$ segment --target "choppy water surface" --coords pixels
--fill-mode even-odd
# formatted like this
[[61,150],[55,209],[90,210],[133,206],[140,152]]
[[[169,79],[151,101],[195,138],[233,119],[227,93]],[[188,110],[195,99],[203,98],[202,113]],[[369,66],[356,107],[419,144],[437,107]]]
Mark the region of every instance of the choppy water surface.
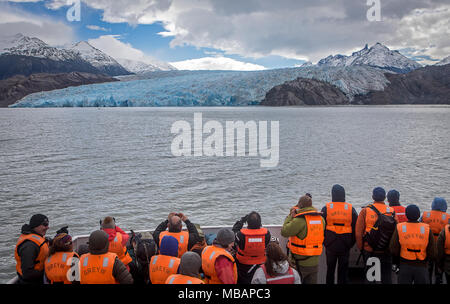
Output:
[[[372,189],[376,186],[399,189],[402,202],[418,204],[423,210],[429,207],[434,196],[442,196],[450,200],[450,118],[450,107],[403,106],[399,107],[360,107],[280,108],[251,107],[247,108],[130,108],[0,109],[0,227],[0,282],[5,282],[15,274],[14,247],[22,225],[35,213],[45,213],[50,219],[49,236],[53,237],[56,229],[68,223],[71,235],[87,234],[98,228],[98,220],[108,215],[114,216],[119,226],[126,230],[154,228],[172,211],[183,211],[192,221],[205,225],[231,225],[243,215],[253,210],[260,211],[264,224],[281,224],[289,210],[306,191],[313,195],[314,206],[321,208],[330,198],[331,185],[341,183],[346,189],[348,202],[360,207],[370,200]],[[280,124],[280,164],[274,168],[260,168],[260,157],[173,157],[170,148],[174,136],[170,132],[171,124],[178,120],[187,120],[193,125],[194,112],[203,112],[203,121],[218,120],[225,126],[225,121],[278,120]]]

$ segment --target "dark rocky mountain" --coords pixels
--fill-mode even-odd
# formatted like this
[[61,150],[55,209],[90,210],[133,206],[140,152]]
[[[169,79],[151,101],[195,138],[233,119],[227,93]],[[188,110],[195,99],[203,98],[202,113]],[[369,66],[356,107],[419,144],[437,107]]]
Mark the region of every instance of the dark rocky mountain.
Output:
[[14,103],[29,94],[42,91],[47,91],[65,88],[71,86],[76,86],[88,84],[118,81],[118,80],[105,75],[76,72],[70,72],[72,73],[54,74],[43,73],[37,74],[33,74],[29,76],[18,75],[4,80],[0,80],[0,107],[6,107]]
[[348,104],[371,105],[402,104],[450,104],[450,64],[441,66],[429,66],[415,70],[405,74],[384,73],[385,77],[389,81],[383,90],[371,90],[366,94],[361,94],[350,97],[350,95],[344,93],[338,88],[326,82],[311,79],[301,78],[283,84],[275,87],[266,93],[265,98],[260,105],[273,106],[308,105],[343,105]]
[[57,73],[80,72],[100,74],[99,70],[86,61],[81,59],[70,59],[63,61],[56,60],[45,58],[20,55],[15,55],[5,54],[0,56],[0,80],[8,78],[17,75],[21,75],[28,76],[37,73]]
[[450,104],[450,64],[439,66],[429,66],[415,70],[406,74],[384,74],[390,82],[383,91],[370,91],[368,94],[355,96],[353,103],[358,104],[372,105],[393,104]]
[[265,98],[261,103],[261,105],[270,106],[282,106],[305,105],[341,105],[350,103],[348,97],[338,88],[326,82],[313,79],[301,78],[300,77],[295,80],[287,82],[273,88],[266,94]]

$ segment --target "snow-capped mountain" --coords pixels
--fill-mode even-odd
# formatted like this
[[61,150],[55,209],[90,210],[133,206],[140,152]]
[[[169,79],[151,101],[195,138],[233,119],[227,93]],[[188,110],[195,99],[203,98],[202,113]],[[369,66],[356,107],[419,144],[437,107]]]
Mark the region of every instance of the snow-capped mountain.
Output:
[[130,74],[125,68],[112,57],[108,55],[96,48],[91,45],[85,41],[81,41],[73,45],[69,49],[77,53],[85,60],[101,71],[111,76],[125,75]]
[[164,71],[177,70],[176,68],[171,65],[167,63],[161,62],[146,63],[141,61],[119,58],[115,59],[128,71],[132,73],[140,74],[144,74],[148,72],[160,71]]
[[369,48],[367,44],[363,49],[353,53],[349,56],[341,55],[329,56],[321,60],[316,64],[319,66],[343,66],[366,65],[378,67],[396,72],[405,73],[416,69],[422,67],[419,63],[404,56],[397,51],[392,51],[388,48],[380,43],[377,43]]
[[447,57],[443,59],[434,65],[439,66],[450,64],[450,56],[447,56]]
[[50,59],[56,61],[79,60],[80,56],[75,52],[71,50],[61,49],[54,47],[52,47],[41,40],[37,38],[33,37],[28,37],[23,35],[19,33],[13,36],[5,36],[0,39],[0,54],[4,55],[18,55],[27,56]]

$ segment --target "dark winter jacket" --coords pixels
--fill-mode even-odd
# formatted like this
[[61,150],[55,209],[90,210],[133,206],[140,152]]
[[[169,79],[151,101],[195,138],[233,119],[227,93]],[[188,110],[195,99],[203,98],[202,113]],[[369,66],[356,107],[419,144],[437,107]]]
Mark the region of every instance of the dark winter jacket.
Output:
[[[337,255],[341,254],[345,254],[352,248],[355,243],[355,227],[358,216],[356,211],[352,206],[352,221],[351,225],[352,229],[352,233],[342,234],[337,234],[333,231],[325,230],[324,246],[326,247],[326,251]],[[340,185],[333,185],[331,194],[332,198],[332,202],[346,202],[345,193],[345,189]],[[326,223],[327,217],[327,209],[325,205],[321,211],[323,217]]]
[[[235,241],[237,245],[241,250],[245,250],[245,238],[241,231],[243,227],[246,220],[244,216],[243,218],[242,218],[236,222],[232,228],[232,230],[235,234]],[[270,231],[267,231],[267,233],[265,236],[265,246],[267,246],[270,241],[271,237]]]
[[[337,234],[333,231],[325,230],[324,246],[326,247],[326,250],[331,252],[335,254],[344,254],[350,250],[356,242],[355,237],[355,228],[358,215],[355,209],[352,206],[352,224],[351,222],[352,229],[352,233],[341,234]],[[325,205],[321,211],[323,215],[322,215],[326,223],[327,215],[327,209]]]
[[[197,230],[197,229],[193,223],[188,219],[185,222],[187,229],[189,233],[189,237],[187,250],[189,251],[194,245],[198,243],[201,239]],[[159,237],[160,234],[167,229],[168,225],[168,220],[164,221],[158,225],[153,234],[153,238],[158,246],[159,247],[160,240]]]
[[[399,235],[397,229],[395,229],[390,242],[389,249],[391,254],[394,258],[399,256],[399,262],[413,266],[421,266],[426,267],[429,260],[435,260],[435,243],[433,234],[430,228],[429,239],[426,251],[427,255],[426,259],[422,261],[420,260],[407,260],[400,257],[400,252],[401,248],[399,240]],[[414,221],[407,221],[410,223],[418,223],[420,222]]]
[[445,227],[440,233],[437,239],[437,257],[436,261],[439,268],[444,270],[447,274],[450,274],[450,255],[446,254],[445,253],[445,244],[446,240],[445,235]]
[[[35,261],[39,255],[40,249],[34,242],[30,241],[25,241],[18,247],[18,255],[20,256],[21,260],[22,276],[19,275],[19,283],[24,284],[43,284],[44,270],[40,271],[34,269]],[[22,226],[21,234],[29,234],[33,233],[36,234],[36,232],[32,231],[27,224]]]

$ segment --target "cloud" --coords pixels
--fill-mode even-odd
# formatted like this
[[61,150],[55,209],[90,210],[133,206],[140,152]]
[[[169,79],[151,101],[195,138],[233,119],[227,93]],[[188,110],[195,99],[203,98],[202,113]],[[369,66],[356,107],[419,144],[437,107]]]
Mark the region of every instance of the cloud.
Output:
[[54,19],[48,16],[40,15],[36,15],[12,6],[4,2],[0,2],[0,33],[3,35],[13,35],[19,33],[32,37],[36,37],[53,46],[61,46],[65,44],[70,43],[76,40],[75,34],[71,27],[63,22]]
[[86,25],[86,28],[93,30],[100,31],[106,31],[104,32],[110,31],[110,29],[106,29],[106,28],[95,25]]
[[245,71],[264,70],[266,67],[259,65],[240,61],[225,57],[218,56],[220,57],[206,57],[195,59],[173,62],[169,63],[180,70],[232,70]]
[[[119,1],[97,0],[83,1],[89,6],[103,11],[103,21],[114,23],[119,22],[126,22],[133,25],[159,22],[165,29],[158,34],[165,37],[173,37],[170,45],[174,47],[187,45],[221,50],[227,54],[235,54],[245,57],[260,57],[275,55],[296,59],[316,61],[330,54],[342,53],[347,54],[362,47],[367,43],[371,45],[378,41],[384,43],[391,47],[403,48],[407,46],[418,50],[434,45],[425,55],[441,57],[448,52],[450,41],[447,10],[449,9],[448,0],[381,0],[381,22],[369,22],[366,17],[369,7],[364,0],[353,1],[343,0],[330,1],[326,0],[248,0],[244,1],[234,0],[125,0]],[[65,0],[53,0],[59,4]],[[417,15],[417,9],[423,13]]]
[[120,41],[121,35],[103,35],[95,39],[89,39],[88,42],[93,46],[98,49],[115,58],[120,58],[139,61],[146,63],[152,64],[158,61],[154,58],[146,54],[140,50],[135,48],[129,43],[124,42]]

